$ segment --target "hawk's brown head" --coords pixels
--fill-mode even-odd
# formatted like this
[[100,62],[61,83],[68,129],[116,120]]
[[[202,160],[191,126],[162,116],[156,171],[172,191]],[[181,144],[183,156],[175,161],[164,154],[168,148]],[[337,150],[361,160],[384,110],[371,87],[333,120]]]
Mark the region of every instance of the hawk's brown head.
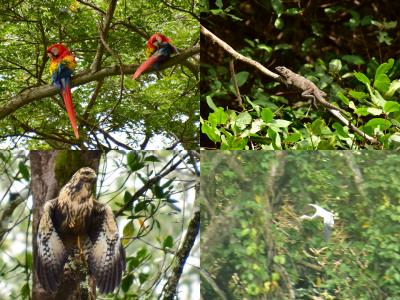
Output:
[[73,176],[71,180],[72,181],[76,181],[74,182],[80,181],[92,183],[96,180],[97,176],[95,171],[92,169],[88,167],[86,167],[79,169]]
[[89,209],[91,209],[92,203],[91,199],[93,192],[93,187],[95,184],[97,176],[95,171],[89,167],[85,167],[80,169],[74,174],[70,180],[61,190],[59,195],[58,200],[59,205],[63,207],[66,206],[68,207],[68,211],[74,215],[71,211],[77,210],[75,211],[82,210],[77,207],[70,207],[69,208],[71,202],[81,203],[90,202],[86,204],[89,205]]

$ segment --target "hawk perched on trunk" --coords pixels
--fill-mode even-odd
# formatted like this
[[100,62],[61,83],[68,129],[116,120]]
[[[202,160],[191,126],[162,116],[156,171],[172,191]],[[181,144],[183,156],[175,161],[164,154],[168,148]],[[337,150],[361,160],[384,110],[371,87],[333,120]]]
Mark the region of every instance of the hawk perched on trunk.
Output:
[[47,291],[53,293],[57,291],[62,279],[65,264],[69,255],[73,255],[78,250],[84,258],[90,274],[94,276],[97,286],[101,293],[110,293],[120,284],[122,272],[125,268],[125,255],[124,250],[120,242],[117,225],[112,211],[109,206],[97,202],[93,193],[93,186],[96,181],[96,172],[90,168],[86,167],[77,171],[70,180],[61,190],[58,197],[45,203],[43,213],[39,223],[37,238],[37,249],[36,270],[40,284]]

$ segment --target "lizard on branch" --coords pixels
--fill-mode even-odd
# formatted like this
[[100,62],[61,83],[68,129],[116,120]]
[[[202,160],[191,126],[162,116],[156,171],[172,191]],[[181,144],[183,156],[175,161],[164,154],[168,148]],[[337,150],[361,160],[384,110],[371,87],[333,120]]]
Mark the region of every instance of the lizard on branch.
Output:
[[312,99],[315,106],[317,101],[318,102],[327,108],[333,109],[337,110],[346,115],[349,112],[347,112],[340,108],[335,106],[324,99],[328,95],[321,90],[311,81],[283,66],[279,66],[275,68],[278,73],[284,78],[287,84],[295,87],[302,91],[301,95],[303,98],[307,98]]
[[379,144],[378,140],[374,137],[370,136],[362,131],[353,124],[341,114],[348,114],[348,112],[340,108],[335,106],[324,99],[326,93],[322,91],[311,81],[295,73],[289,69],[283,66],[279,66],[275,68],[287,84],[292,85],[302,91],[301,95],[305,98],[309,98],[313,99],[315,105],[317,101],[328,109],[330,112],[332,114],[353,131],[361,136],[371,144]]

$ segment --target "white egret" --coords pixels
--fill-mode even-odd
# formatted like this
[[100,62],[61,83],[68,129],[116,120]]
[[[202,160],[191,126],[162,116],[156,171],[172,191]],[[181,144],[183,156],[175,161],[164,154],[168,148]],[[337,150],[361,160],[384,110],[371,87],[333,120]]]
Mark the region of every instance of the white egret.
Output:
[[333,213],[332,213],[317,205],[313,204],[308,204],[311,206],[315,208],[316,209],[315,213],[311,216],[303,215],[299,219],[304,219],[311,220],[317,217],[319,217],[323,218],[324,226],[324,230],[323,235],[325,242],[329,239],[334,223]]

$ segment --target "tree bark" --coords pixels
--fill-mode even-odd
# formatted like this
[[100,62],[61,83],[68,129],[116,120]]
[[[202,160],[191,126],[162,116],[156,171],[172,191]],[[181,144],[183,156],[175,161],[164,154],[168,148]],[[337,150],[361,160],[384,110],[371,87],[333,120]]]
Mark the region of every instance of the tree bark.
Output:
[[[67,174],[72,174],[82,167],[90,167],[97,171],[98,169],[101,155],[101,151],[30,151],[31,177],[31,187],[33,198],[33,216],[32,229],[33,261],[36,262],[37,248],[36,240],[38,224],[42,213],[42,208],[45,202],[58,196],[59,191],[66,182]],[[33,277],[32,300],[62,300],[95,299],[95,283],[92,279],[89,279],[89,285],[94,298],[87,298],[85,291],[80,288],[82,278],[80,270],[73,271],[71,269],[64,271],[64,278],[57,293],[51,294],[45,291],[41,286],[37,278],[35,270],[35,262],[33,265]]]

